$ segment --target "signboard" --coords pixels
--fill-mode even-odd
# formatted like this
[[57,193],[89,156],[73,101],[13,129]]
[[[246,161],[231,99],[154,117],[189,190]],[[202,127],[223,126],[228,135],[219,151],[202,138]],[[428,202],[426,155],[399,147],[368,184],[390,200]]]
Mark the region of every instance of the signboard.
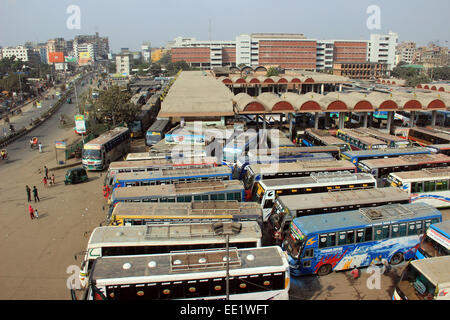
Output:
[[54,64],[55,66],[55,70],[65,70],[65,63],[56,63]]
[[48,55],[48,61],[51,63],[63,63],[64,61],[64,53],[62,52],[49,52]]
[[66,56],[65,58],[65,62],[68,63],[70,62],[74,63],[76,62],[76,58],[73,56]]
[[201,145],[205,145],[206,140],[204,135],[183,134],[167,134],[165,135],[166,143],[169,144],[178,144]]
[[85,124],[84,115],[75,115],[75,125],[77,133],[86,133],[86,128]]
[[82,59],[89,59],[90,57],[90,53],[88,52],[79,52],[79,58]]
[[38,100],[36,104],[37,108],[41,108],[42,106],[40,101],[39,102]]
[[58,149],[66,149],[66,142],[62,141],[55,141],[55,148]]

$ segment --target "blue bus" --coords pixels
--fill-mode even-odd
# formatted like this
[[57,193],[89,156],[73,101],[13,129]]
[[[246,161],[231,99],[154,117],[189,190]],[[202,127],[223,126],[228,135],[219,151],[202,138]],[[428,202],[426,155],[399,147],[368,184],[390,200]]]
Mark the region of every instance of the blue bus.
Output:
[[398,148],[378,149],[351,151],[341,152],[341,158],[347,160],[351,161],[353,164],[358,165],[359,161],[364,160],[382,158],[398,157],[398,156],[418,154],[429,154],[432,152],[428,149],[423,147],[408,147],[404,148]]
[[433,224],[427,229],[416,252],[415,258],[419,259],[450,255],[450,219],[445,221]]
[[140,172],[125,172],[116,174],[113,181],[113,188],[121,187],[144,186],[179,183],[186,182],[215,181],[213,180],[232,180],[232,173],[231,168],[224,166],[219,167],[201,168],[193,168],[187,169],[183,168],[169,169],[165,169],[156,171]]
[[237,179],[242,180],[247,172],[247,166],[253,164],[258,164],[281,163],[290,163],[300,161],[308,161],[327,160],[331,160],[335,159],[331,154],[327,153],[302,153],[297,156],[291,157],[285,157],[267,156],[259,155],[255,158],[248,155],[242,156],[239,158],[233,170],[233,177]]
[[411,203],[409,204],[394,204],[370,208],[361,208],[357,210],[306,216],[293,219],[288,236],[285,239],[282,246],[287,251],[291,272],[295,276],[307,274],[315,274],[322,276],[334,271],[345,270],[381,263],[382,259],[386,259],[392,265],[414,258],[415,252],[420,242],[420,237],[431,224],[442,221],[442,215],[440,211],[425,203]]

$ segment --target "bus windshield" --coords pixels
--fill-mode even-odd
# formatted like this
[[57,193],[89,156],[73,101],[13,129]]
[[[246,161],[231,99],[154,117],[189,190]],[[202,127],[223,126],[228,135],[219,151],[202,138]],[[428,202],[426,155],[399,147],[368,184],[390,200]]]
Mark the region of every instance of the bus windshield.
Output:
[[450,250],[445,247],[431,238],[426,234],[425,234],[423,238],[422,242],[418,249],[425,257],[430,257],[443,256],[450,255]]
[[83,149],[82,152],[82,158],[87,159],[101,160],[101,150],[97,149]]
[[294,223],[291,223],[291,226],[289,236],[287,236],[285,241],[284,244],[287,252],[292,258],[297,259],[299,258],[300,253],[301,253],[305,238],[301,231],[296,227]]
[[399,293],[409,300],[432,300],[434,296],[436,288],[434,284],[432,283],[411,264],[409,263],[401,277],[400,281],[397,287]]
[[254,182],[254,176],[250,170],[247,170],[246,172],[243,180],[245,189],[248,190],[250,190]]

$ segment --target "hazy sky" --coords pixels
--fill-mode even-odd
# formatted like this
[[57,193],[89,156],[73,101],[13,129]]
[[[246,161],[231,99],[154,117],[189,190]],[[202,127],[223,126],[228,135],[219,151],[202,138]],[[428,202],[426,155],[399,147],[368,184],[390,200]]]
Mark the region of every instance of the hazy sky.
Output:
[[[234,40],[237,35],[241,34],[261,32],[274,33],[304,33],[308,38],[319,39],[369,39],[371,33],[386,33],[391,30],[398,33],[400,41],[414,41],[421,45],[425,45],[430,41],[440,40],[440,45],[448,45],[449,37],[450,0],[277,0],[121,0],[0,0],[0,46],[14,46],[23,44],[27,41],[43,42],[56,37],[63,37],[67,40],[81,34],[93,34],[98,31],[101,36],[108,36],[111,51],[118,52],[122,46],[138,51],[143,41],[150,41],[153,47],[164,46],[167,42],[178,36],[195,37],[199,40],[209,40],[209,22],[211,19],[211,40]],[[377,5],[380,9],[381,28],[377,30],[368,30],[366,23],[371,14],[365,13],[370,5]],[[80,8],[80,29],[69,29],[66,24],[72,14],[66,11],[71,4]]]

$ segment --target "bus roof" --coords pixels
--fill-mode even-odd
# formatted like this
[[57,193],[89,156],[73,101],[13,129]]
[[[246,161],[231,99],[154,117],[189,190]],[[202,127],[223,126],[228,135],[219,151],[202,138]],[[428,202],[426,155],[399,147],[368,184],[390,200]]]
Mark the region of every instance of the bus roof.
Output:
[[399,155],[412,154],[416,154],[423,153],[421,154],[432,153],[427,148],[423,147],[407,147],[403,148],[391,148],[374,150],[374,149],[369,150],[347,151],[341,153],[349,158],[360,157],[380,156]]
[[370,203],[382,203],[394,201],[409,201],[410,199],[408,193],[398,188],[392,187],[388,187],[384,188],[363,189],[351,190],[335,191],[323,193],[304,194],[280,196],[277,199],[283,206],[291,211],[295,210],[310,209],[348,205],[355,205]]
[[203,194],[210,192],[219,191],[244,190],[243,182],[236,180],[224,180],[222,181],[209,181],[199,182],[181,183],[165,185],[145,186],[138,186],[122,188],[114,188],[113,194],[115,198],[138,198],[144,196],[149,196],[147,197],[155,196],[159,197],[166,196],[189,195]]
[[267,188],[281,186],[285,186],[306,185],[316,183],[320,184],[337,183],[343,183],[343,184],[351,182],[358,183],[367,182],[365,181],[376,182],[375,178],[370,174],[366,173],[352,173],[346,172],[339,171],[335,172],[325,172],[313,173],[309,176],[302,177],[286,178],[272,179],[266,180],[262,180],[258,182],[263,188]]
[[244,214],[262,215],[262,211],[261,207],[258,203],[254,202],[222,201],[208,201],[202,202],[175,203],[168,203],[144,202],[140,203],[126,202],[121,202],[117,203],[113,210],[112,215],[117,216],[182,216],[187,217],[191,216],[212,215],[221,215]]
[[170,122],[170,120],[168,119],[157,119],[151,126],[147,131],[148,132],[159,132],[165,129],[166,127]]
[[339,131],[340,131],[355,139],[359,140],[365,143],[372,145],[384,145],[387,143],[383,141],[375,138],[366,133],[360,132],[356,130],[350,129],[339,129]]
[[169,177],[176,177],[181,178],[185,177],[200,176],[225,175],[231,175],[232,169],[226,166],[221,166],[219,167],[214,167],[196,168],[184,169],[183,167],[172,169],[163,169],[155,171],[141,172],[126,172],[118,173],[115,178],[117,182],[123,181],[149,179],[161,179]]
[[441,222],[433,224],[433,228],[437,229],[444,233],[446,236],[450,238],[450,220],[446,220]]
[[[106,257],[101,257],[95,260],[91,276],[95,284],[99,285],[111,283],[107,279],[115,279],[114,284],[142,283],[144,278],[170,275],[174,277],[178,275],[191,273],[198,274],[199,272],[206,273],[210,272],[223,274],[225,277],[226,269],[226,261],[227,253],[225,249],[208,249],[196,251],[179,251],[163,254],[142,255]],[[239,274],[239,269],[254,269],[254,272],[268,273],[273,271],[273,266],[279,270],[288,267],[287,261],[280,247],[276,246],[266,247],[238,249],[230,249],[229,254],[230,259],[229,262],[231,276]],[[126,263],[130,264],[131,268],[123,268]]]
[[422,218],[430,216],[442,216],[441,212],[437,209],[425,203],[417,202],[418,203],[398,204],[393,204],[370,208],[362,208],[355,210],[315,215],[306,216],[294,218],[293,223],[298,226],[301,224],[301,231],[310,234],[320,232],[327,232],[333,230],[345,228],[360,227],[373,224],[378,224],[392,221],[399,222],[407,219]]
[[369,168],[379,168],[394,167],[411,165],[415,165],[431,163],[446,163],[450,164],[450,156],[442,154],[414,154],[410,155],[405,155],[397,157],[372,159],[364,160],[360,161],[360,163],[365,165]]
[[272,164],[252,164],[248,166],[255,174],[270,173],[278,173],[301,172],[308,172],[316,170],[326,171],[335,169],[342,170],[355,170],[356,166],[347,160],[338,160],[334,159],[328,160],[304,161],[299,161],[287,163],[284,162]]
[[[217,242],[218,235],[214,232],[213,223],[209,223],[175,223],[153,224],[130,226],[108,226],[95,228],[92,233],[88,243],[87,249],[100,246],[115,246],[119,245],[124,246],[140,243],[142,244],[149,243],[161,243],[173,240],[183,240],[195,243],[201,239],[204,242]],[[261,238],[262,234],[261,229],[256,221],[245,221],[241,222],[242,228],[240,232],[230,236],[230,241],[241,241],[246,238]]]
[[117,127],[93,139],[86,143],[84,144],[87,145],[101,145],[109,141],[115,137],[128,131],[129,129],[125,127]]
[[[406,140],[400,137],[396,136],[371,128],[356,128],[358,129],[353,129],[355,133],[356,132],[360,132],[374,136],[380,137],[389,141],[400,142],[408,142],[408,140]],[[383,139],[378,139],[381,140]]]
[[429,128],[425,128],[421,127],[422,128],[414,127],[409,129],[409,135],[411,135],[411,132],[412,130],[426,134],[432,135],[442,139],[450,141],[450,134],[445,133],[444,131],[440,131],[433,129]]
[[440,144],[428,145],[427,148],[434,148],[438,150],[438,151],[441,150],[450,150],[450,143],[448,144]]
[[450,263],[450,256],[443,256],[439,257],[435,257],[424,259],[414,260],[410,263],[419,271],[430,281],[436,286],[438,285],[445,288],[445,284],[450,284],[450,273],[448,272]]
[[198,156],[196,157],[191,157],[172,159],[154,159],[148,160],[126,161],[115,161],[110,163],[109,168],[110,170],[114,169],[127,168],[136,168],[143,167],[141,168],[156,166],[165,165],[169,166],[170,165],[193,164],[206,163],[217,164],[218,162],[217,157],[204,157]]
[[332,135],[326,130],[310,128],[308,128],[304,131],[311,135],[316,137],[321,140],[328,145],[339,145],[346,144],[346,142]]
[[421,180],[419,179],[427,180],[431,179],[436,180],[450,179],[450,167],[438,167],[436,168],[429,168],[420,170],[403,172],[397,172],[389,174],[393,177],[403,180]]
[[319,153],[336,152],[340,151],[339,147],[333,146],[315,146],[311,147],[302,147],[280,148],[254,149],[249,150],[248,155],[256,156],[259,155],[270,155],[272,154],[280,156],[296,155],[304,153]]

